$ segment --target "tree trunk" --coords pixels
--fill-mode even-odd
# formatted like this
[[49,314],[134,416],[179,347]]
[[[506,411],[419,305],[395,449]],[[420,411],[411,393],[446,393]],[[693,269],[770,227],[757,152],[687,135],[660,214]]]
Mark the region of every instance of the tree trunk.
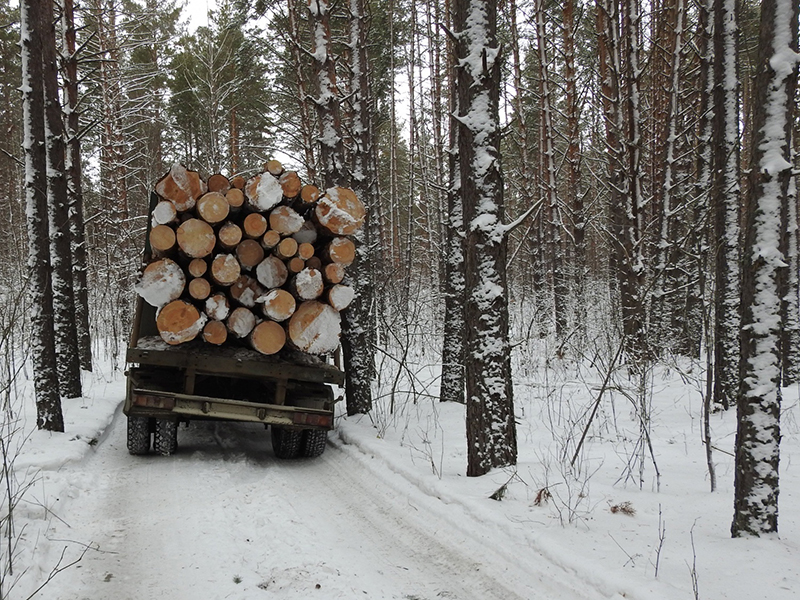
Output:
[[792,174],[791,151],[791,133],[797,72],[798,7],[794,0],[763,0],[755,88],[752,149],[747,196],[742,278],[742,313],[740,386],[737,401],[738,424],[735,449],[734,515],[731,531],[734,537],[777,533],[781,394],[781,300],[785,289],[786,265],[782,241],[788,228],[787,215],[788,190]]
[[72,274],[75,310],[74,318],[78,337],[79,359],[81,369],[92,371],[92,359],[89,312],[87,269],[88,260],[87,256],[83,210],[83,196],[81,154],[79,98],[78,91],[78,57],[76,51],[76,32],[74,20],[74,0],[61,0],[63,41],[62,45],[63,85],[67,102],[68,112],[66,119],[67,144],[65,164],[69,199],[69,221],[72,257]]
[[738,16],[738,0],[718,0],[715,6],[714,19],[714,74],[713,171],[712,198],[714,218],[715,261],[714,338],[714,406],[725,409],[733,405],[737,388],[740,354],[739,341],[740,319],[739,307],[740,299],[739,239],[740,199],[739,170],[739,116],[737,20]]
[[[444,262],[445,276],[444,296],[445,310],[443,329],[442,374],[440,389],[440,400],[465,404],[465,374],[466,344],[465,307],[466,302],[464,276],[464,236],[463,205],[460,194],[461,185],[459,151],[458,95],[453,92],[457,78],[456,65],[456,49],[452,40],[448,38],[448,67],[450,94],[450,106],[448,163],[449,167],[447,198],[447,216],[444,224],[445,236],[445,258]],[[451,13],[448,9],[447,14],[449,20]]]
[[53,431],[64,431],[56,363],[54,333],[52,326],[53,302],[50,284],[50,251],[48,241],[48,227],[43,72],[41,57],[42,42],[41,25],[46,14],[43,1],[38,0],[23,0],[20,4],[20,18],[23,110],[25,166],[25,192],[30,279],[29,284],[29,299],[33,309],[31,320],[31,353],[33,362],[38,428]]
[[506,290],[506,235],[503,226],[503,184],[500,162],[499,96],[500,92],[501,55],[497,40],[496,3],[490,0],[456,0],[454,8],[454,30],[457,36],[458,81],[454,91],[458,94],[459,148],[462,199],[466,224],[465,265],[467,339],[466,382],[467,416],[468,476],[481,476],[493,468],[516,464],[517,449],[512,390]]

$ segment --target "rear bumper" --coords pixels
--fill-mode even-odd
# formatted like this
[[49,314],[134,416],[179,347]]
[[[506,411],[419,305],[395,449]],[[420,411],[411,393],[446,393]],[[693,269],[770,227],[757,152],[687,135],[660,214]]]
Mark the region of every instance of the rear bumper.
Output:
[[134,388],[130,390],[125,412],[128,416],[141,416],[163,418],[174,418],[180,420],[201,419],[224,420],[263,423],[267,425],[277,425],[282,427],[333,430],[333,410],[259,403],[237,400],[209,397],[156,390]]

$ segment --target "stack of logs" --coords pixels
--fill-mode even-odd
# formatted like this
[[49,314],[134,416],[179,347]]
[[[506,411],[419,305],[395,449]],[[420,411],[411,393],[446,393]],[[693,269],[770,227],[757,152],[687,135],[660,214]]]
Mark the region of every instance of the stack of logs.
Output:
[[349,305],[354,295],[352,288],[342,283],[346,268],[355,258],[355,245],[349,237],[362,226],[365,216],[364,206],[350,189],[336,187],[323,192],[313,185],[303,185],[296,172],[284,170],[280,162],[272,160],[265,165],[265,171],[249,179],[214,174],[205,182],[198,173],[177,164],[154,186],[159,201],[151,213],[150,257],[135,290],[157,310],[156,325],[163,340],[172,345],[185,343],[199,336],[208,344],[221,345],[232,339],[246,340],[252,348],[264,354],[275,354],[286,345],[311,354],[327,354],[338,347],[341,324],[339,312]]

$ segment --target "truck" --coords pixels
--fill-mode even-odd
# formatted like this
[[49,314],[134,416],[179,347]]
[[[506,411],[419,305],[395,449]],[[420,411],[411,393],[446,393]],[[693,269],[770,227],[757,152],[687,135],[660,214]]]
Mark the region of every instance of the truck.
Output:
[[[328,432],[334,428],[334,409],[336,401],[333,386],[344,386],[344,372],[334,364],[334,357],[321,357],[286,348],[276,355],[264,355],[243,346],[214,346],[199,340],[172,346],[162,339],[156,326],[156,308],[137,296],[130,340],[126,353],[127,390],[123,411],[127,418],[127,448],[131,455],[157,454],[170,455],[178,449],[178,424],[202,420],[259,423],[270,429],[273,451],[278,458],[317,457],[324,452]],[[150,257],[151,248],[146,240],[144,253],[145,261]],[[158,199],[153,194],[151,208]]]

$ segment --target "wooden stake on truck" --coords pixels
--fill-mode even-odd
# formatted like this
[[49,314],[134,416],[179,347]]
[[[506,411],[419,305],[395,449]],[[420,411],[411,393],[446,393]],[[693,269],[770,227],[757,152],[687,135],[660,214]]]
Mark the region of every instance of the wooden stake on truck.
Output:
[[135,288],[138,294],[133,330],[127,354],[128,388],[124,410],[128,418],[128,447],[131,454],[170,454],[177,449],[177,423],[210,419],[261,423],[271,428],[273,448],[278,457],[317,456],[324,450],[327,431],[333,428],[334,387],[344,384],[344,374],[329,361],[338,349],[342,312],[354,298],[352,287],[341,283],[356,251],[348,237],[364,222],[365,210],[351,190],[336,187],[322,192],[272,160],[262,173],[249,178],[214,175],[207,180],[177,164],[156,185],[151,200],[142,274]]

